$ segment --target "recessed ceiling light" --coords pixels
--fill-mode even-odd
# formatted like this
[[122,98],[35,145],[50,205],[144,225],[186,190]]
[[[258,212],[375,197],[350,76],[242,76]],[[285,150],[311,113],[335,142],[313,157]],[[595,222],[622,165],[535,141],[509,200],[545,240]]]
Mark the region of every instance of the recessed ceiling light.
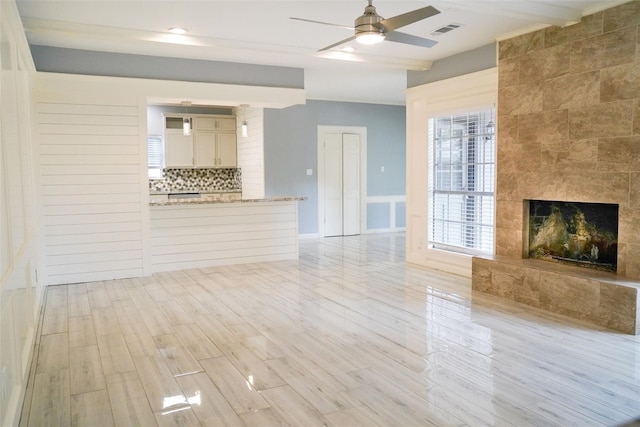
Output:
[[355,50],[356,49],[350,46],[348,46],[341,49],[344,52],[354,52]]
[[189,31],[187,29],[179,27],[171,27],[173,28],[169,28],[169,31],[174,34],[185,34]]

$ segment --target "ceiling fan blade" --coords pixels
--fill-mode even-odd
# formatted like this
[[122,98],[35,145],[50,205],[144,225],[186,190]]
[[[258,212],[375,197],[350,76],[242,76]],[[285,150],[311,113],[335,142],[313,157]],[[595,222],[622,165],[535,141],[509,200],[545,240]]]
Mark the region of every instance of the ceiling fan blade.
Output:
[[439,42],[432,40],[412,35],[396,31],[392,31],[386,35],[385,40],[401,43],[419,46],[423,47],[430,48],[437,44]]
[[318,50],[318,52],[320,52],[328,50],[332,48],[348,42],[355,39],[356,38],[355,35],[353,36],[348,38]]
[[314,23],[318,24],[327,25],[338,27],[350,30],[354,30],[354,28],[349,26],[346,26],[338,24],[329,23],[318,21],[301,18],[294,17],[290,17],[290,19],[295,20],[306,22]]
[[407,25],[422,20],[440,13],[440,11],[431,6],[426,7],[409,12],[386,19],[382,20],[375,25],[383,28],[386,32],[390,32]]

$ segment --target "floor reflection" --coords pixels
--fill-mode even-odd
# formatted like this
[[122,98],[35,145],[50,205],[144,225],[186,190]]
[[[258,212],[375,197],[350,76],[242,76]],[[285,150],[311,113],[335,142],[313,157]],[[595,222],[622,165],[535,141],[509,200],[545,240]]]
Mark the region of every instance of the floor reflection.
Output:
[[640,338],[597,329],[526,306],[472,292],[469,279],[407,265],[404,261],[405,236],[401,233],[300,240],[300,260],[216,267],[158,274],[150,277],[49,287],[21,422],[22,426],[118,425],[245,426],[279,425],[314,426],[436,426],[617,425],[636,417],[640,409]]

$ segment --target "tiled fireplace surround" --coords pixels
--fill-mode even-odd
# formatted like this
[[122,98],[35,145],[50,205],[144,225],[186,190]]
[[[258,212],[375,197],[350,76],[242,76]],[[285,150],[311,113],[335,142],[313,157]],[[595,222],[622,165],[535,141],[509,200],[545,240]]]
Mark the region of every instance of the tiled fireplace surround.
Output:
[[[608,328],[631,334],[640,334],[640,1],[636,0],[583,18],[579,24],[563,28],[549,28],[499,42],[498,152],[496,256],[473,258],[473,288],[547,310],[587,321]],[[606,273],[542,261],[525,259],[523,241],[524,233],[525,199],[572,201],[619,204],[618,274]]]

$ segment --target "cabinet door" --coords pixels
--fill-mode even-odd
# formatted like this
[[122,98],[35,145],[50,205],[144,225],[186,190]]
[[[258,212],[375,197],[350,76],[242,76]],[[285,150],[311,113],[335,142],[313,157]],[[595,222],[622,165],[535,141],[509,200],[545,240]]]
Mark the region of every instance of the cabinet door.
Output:
[[183,135],[182,130],[167,129],[165,132],[165,167],[186,167],[193,166],[193,138],[191,135],[187,136]]
[[216,128],[216,120],[215,118],[207,117],[195,117],[194,120],[194,129],[197,130],[215,130]]
[[217,166],[216,145],[216,133],[211,131],[194,131],[195,139],[195,162],[196,166],[205,166],[209,167],[213,166]]
[[217,150],[218,162],[217,166],[222,167],[237,167],[237,158],[236,137],[236,133],[218,133],[217,146]]
[[220,131],[236,131],[236,122],[235,118],[217,118],[217,125],[216,129]]

